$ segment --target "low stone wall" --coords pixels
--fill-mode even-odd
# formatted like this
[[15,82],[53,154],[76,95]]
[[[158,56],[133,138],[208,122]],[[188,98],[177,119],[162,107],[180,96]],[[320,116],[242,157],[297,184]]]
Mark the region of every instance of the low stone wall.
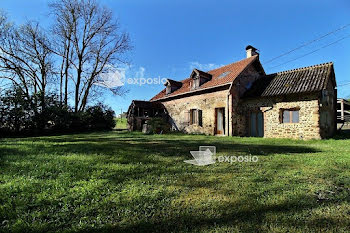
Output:
[[[239,122],[237,126],[239,127],[238,131],[241,136],[249,136],[249,116],[251,111],[259,110],[263,112],[264,122],[264,137],[269,138],[284,138],[307,139],[321,139],[319,122],[320,120],[318,96],[309,94],[302,97],[279,98],[267,99],[262,99],[248,100],[241,103]],[[281,109],[288,109],[291,108],[299,108],[299,123],[281,123]]]

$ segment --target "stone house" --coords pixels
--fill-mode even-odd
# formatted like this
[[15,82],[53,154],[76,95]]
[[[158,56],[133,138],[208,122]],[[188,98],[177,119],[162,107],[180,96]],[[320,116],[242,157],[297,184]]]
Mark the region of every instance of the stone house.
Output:
[[173,129],[189,133],[197,133],[211,135],[240,136],[250,136],[274,138],[286,138],[317,139],[331,137],[336,131],[336,84],[333,63],[328,63],[266,75],[264,70],[259,60],[258,50],[251,46],[246,46],[247,57],[240,61],[206,72],[194,68],[189,78],[180,81],[168,80],[165,84],[165,89],[153,97],[149,102],[162,104],[166,110]]

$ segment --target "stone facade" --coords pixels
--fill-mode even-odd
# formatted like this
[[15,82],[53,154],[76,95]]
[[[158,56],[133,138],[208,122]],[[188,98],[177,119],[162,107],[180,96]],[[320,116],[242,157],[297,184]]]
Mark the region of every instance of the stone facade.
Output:
[[[225,108],[225,115],[227,120],[227,103],[228,91],[229,85],[222,90],[215,91],[208,93],[204,93],[176,99],[166,101],[162,102],[168,112],[172,126],[173,130],[177,130],[182,131],[188,133],[198,134],[215,135],[215,108]],[[203,124],[201,127],[197,124],[189,124],[189,111],[192,109],[198,109],[202,110],[202,120]],[[227,125],[228,121],[226,121],[225,129],[227,129]]]
[[[246,90],[249,89],[253,82],[260,77],[259,73],[254,66],[248,66],[231,85],[227,85],[218,89],[213,89],[209,91],[192,95],[187,97],[175,98],[171,100],[161,101],[167,110],[170,117],[173,130],[179,130],[187,133],[212,135],[216,135],[215,128],[216,121],[215,116],[216,108],[225,108],[225,130],[224,135],[237,135],[236,128],[237,127],[236,114],[235,110],[237,109],[239,100]],[[201,127],[197,124],[189,124],[188,113],[192,109],[198,109],[202,110],[202,120],[203,124]]]
[[272,138],[317,139],[329,137],[335,133],[336,111],[336,84],[333,63],[327,63],[266,75],[264,70],[259,60],[259,55],[254,47],[246,46],[247,58],[243,60],[206,72],[195,69],[189,78],[180,81],[168,80],[167,88],[156,95],[149,102],[158,103],[164,107],[173,130],[196,134],[236,136],[256,136]]
[[[320,139],[321,135],[319,121],[320,119],[318,94],[308,94],[310,95],[281,97],[247,100],[241,103],[239,114],[238,129],[238,136],[249,136],[249,119],[251,112],[256,112],[261,111],[263,115],[264,138],[283,138],[306,139]],[[292,109],[294,108],[299,109],[299,123],[282,123],[281,111],[284,109]]]
[[[163,102],[169,114],[173,126],[173,130],[177,130],[189,133],[197,134],[215,135],[215,108],[225,108],[225,119],[231,118],[230,122],[226,120],[225,125],[225,135],[244,136],[249,136],[249,120],[251,112],[257,112],[261,111],[263,114],[263,121],[264,137],[269,138],[283,138],[306,139],[319,139],[331,136],[334,132],[334,113],[332,103],[320,105],[321,102],[319,93],[308,94],[301,96],[294,96],[241,100],[230,114],[228,110],[232,110],[231,104],[232,96],[227,96],[228,90],[219,91],[186,97]],[[281,111],[284,109],[299,109],[299,123],[282,123]],[[201,109],[203,112],[203,125],[194,124],[194,125],[189,124],[188,113],[189,109]],[[231,134],[226,130],[231,127],[233,132]],[[322,114],[328,114],[323,121]],[[236,120],[233,123],[232,119]]]
[[239,135],[239,114],[237,114],[237,110],[238,110],[240,105],[240,101],[245,92],[250,88],[255,81],[261,77],[259,73],[254,66],[249,66],[245,71],[245,72],[241,74],[233,84],[231,89],[230,92],[230,106],[229,110],[230,110],[229,116],[231,123],[229,126],[229,135]]
[[[300,95],[289,95],[276,97],[247,99],[241,99],[245,92],[259,76],[254,68],[250,67],[230,86],[224,87],[220,90],[212,90],[208,92],[194,94],[184,97],[162,101],[169,115],[173,130],[182,131],[188,133],[198,134],[215,135],[215,126],[216,122],[215,113],[216,108],[225,108],[225,131],[224,135],[237,136],[250,136],[249,125],[250,116],[252,112],[261,112],[263,117],[263,137],[269,138],[319,139],[332,136],[335,131],[335,119],[334,106],[336,94],[330,81],[325,95],[320,92]],[[282,111],[285,109],[299,109],[299,123],[282,123]],[[190,124],[188,114],[191,109],[198,109],[202,110],[202,126],[195,124]]]

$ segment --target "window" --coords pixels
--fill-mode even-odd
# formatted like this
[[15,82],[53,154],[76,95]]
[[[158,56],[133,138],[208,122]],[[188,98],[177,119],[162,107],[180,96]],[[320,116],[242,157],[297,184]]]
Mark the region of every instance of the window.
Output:
[[196,124],[200,126],[202,126],[202,110],[196,109],[191,109],[190,112],[190,124]]
[[225,77],[232,72],[230,71],[226,71],[228,72],[225,72],[218,76],[218,79],[224,78]]
[[197,78],[193,80],[193,89],[195,89],[199,87],[200,85],[200,78]]
[[299,109],[283,109],[282,112],[282,123],[299,123]]
[[166,87],[166,95],[170,94],[171,92],[171,87],[172,86],[168,85]]

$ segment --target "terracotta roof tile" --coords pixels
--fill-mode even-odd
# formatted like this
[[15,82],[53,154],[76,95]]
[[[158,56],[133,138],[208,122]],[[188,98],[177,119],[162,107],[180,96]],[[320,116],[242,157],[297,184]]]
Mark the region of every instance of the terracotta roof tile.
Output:
[[[202,89],[214,87],[226,84],[232,83],[245,68],[258,58],[256,56],[252,56],[252,57],[244,59],[240,61],[206,72],[212,75],[212,79],[208,81],[195,90],[196,91],[202,90]],[[178,89],[170,94],[166,95],[166,90],[164,89],[152,98],[151,101],[153,101],[169,97],[187,93],[193,91],[190,86],[191,78],[186,79],[182,80],[182,87]]]

